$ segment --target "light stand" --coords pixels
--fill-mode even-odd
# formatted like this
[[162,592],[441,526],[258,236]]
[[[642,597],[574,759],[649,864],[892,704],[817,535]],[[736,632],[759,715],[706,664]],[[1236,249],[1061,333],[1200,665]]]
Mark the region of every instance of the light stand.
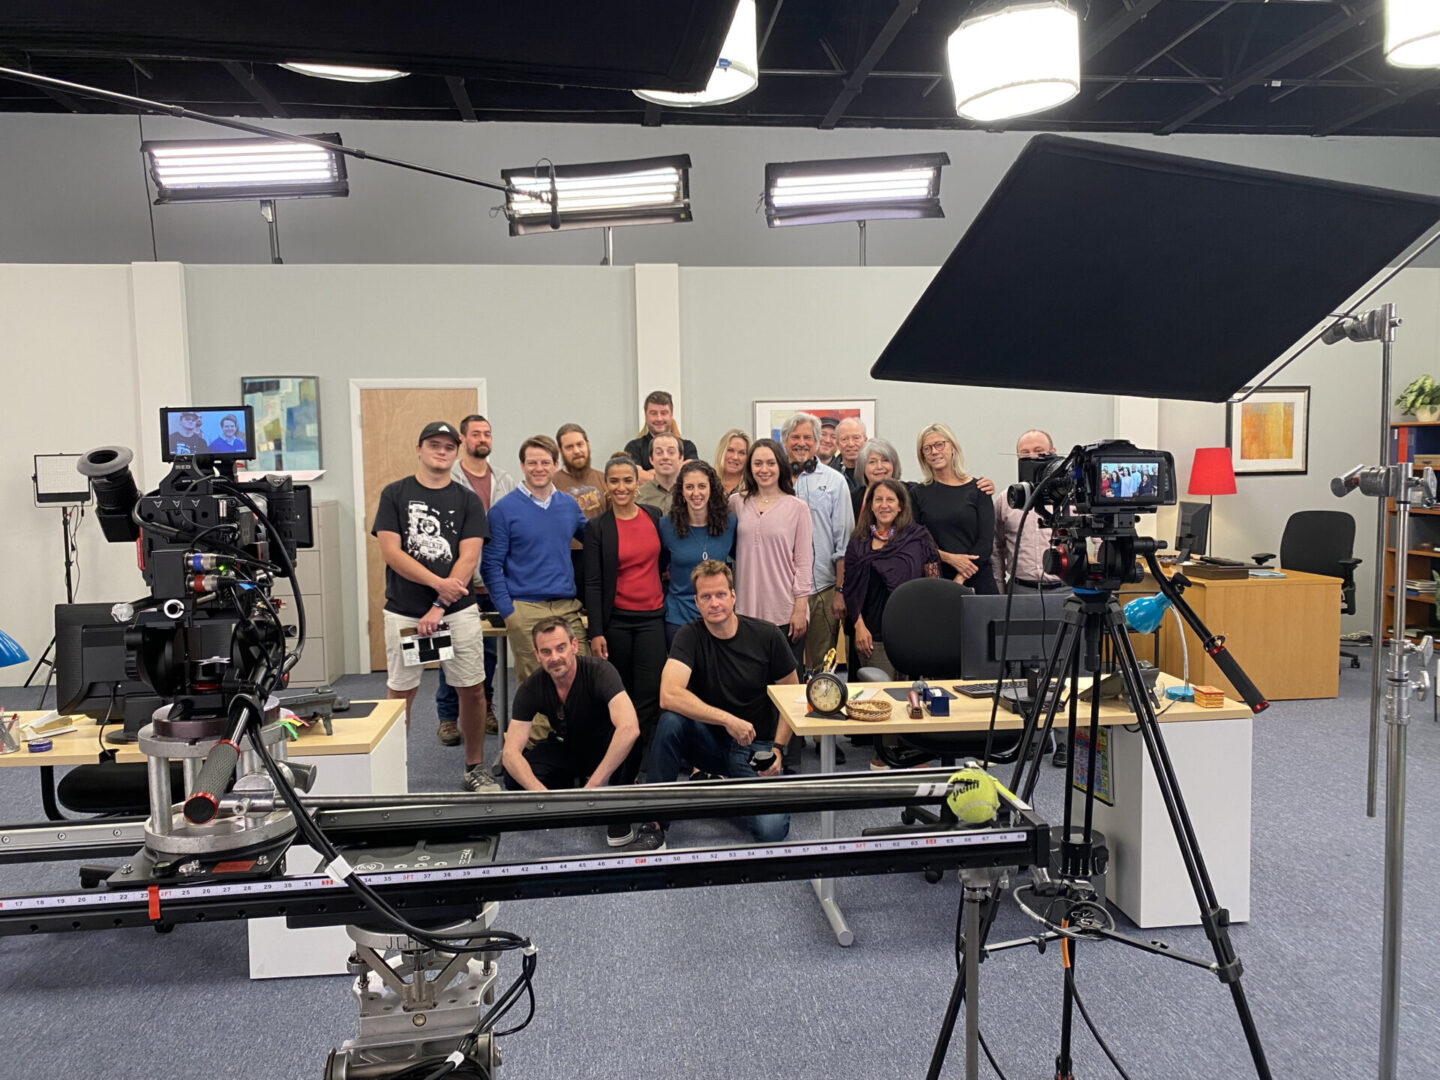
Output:
[[[1397,1056],[1403,913],[1403,880],[1407,741],[1412,688],[1423,698],[1429,683],[1428,667],[1434,645],[1428,634],[1417,644],[1406,639],[1403,595],[1411,504],[1432,507],[1436,500],[1436,478],[1430,467],[1416,477],[1409,462],[1358,468],[1332,481],[1332,490],[1339,498],[1358,487],[1363,494],[1380,499],[1381,514],[1385,513],[1387,498],[1395,501],[1394,564],[1396,599],[1393,633],[1385,682],[1386,764],[1386,808],[1382,954],[1380,1080],[1395,1080]],[[1408,666],[1414,653],[1422,664],[1421,678],[1412,684]],[[1384,593],[1383,571],[1376,592]]]
[[284,264],[280,253],[279,234],[276,212],[275,200],[271,199],[260,200],[260,209],[262,218],[267,222],[268,228],[272,264]]
[[[67,605],[75,602],[76,534],[85,506],[90,503],[91,494],[88,482],[80,476],[76,468],[83,455],[73,454],[34,454],[32,479],[35,506],[39,508],[59,507],[62,514],[62,543],[66,598]],[[23,687],[30,687],[43,666],[53,668],[51,655],[55,642],[53,637],[25,680]]]

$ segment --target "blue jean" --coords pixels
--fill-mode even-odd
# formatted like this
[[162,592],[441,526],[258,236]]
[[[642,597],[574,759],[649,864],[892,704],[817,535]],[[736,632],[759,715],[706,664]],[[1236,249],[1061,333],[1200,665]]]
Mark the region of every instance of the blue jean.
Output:
[[[667,782],[675,780],[683,759],[701,770],[734,779],[754,779],[758,775],[750,762],[751,754],[772,748],[772,741],[756,739],[747,747],[740,747],[721,726],[702,723],[668,710],[660,714],[651,748],[646,780],[650,782]],[[788,835],[790,819],[788,814],[762,814],[743,817],[742,824],[761,843],[778,843]]]

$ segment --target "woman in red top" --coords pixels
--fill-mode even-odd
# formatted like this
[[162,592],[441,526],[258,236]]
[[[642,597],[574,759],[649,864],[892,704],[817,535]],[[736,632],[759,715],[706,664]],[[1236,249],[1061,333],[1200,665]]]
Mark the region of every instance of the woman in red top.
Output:
[[[624,765],[617,771],[615,783],[633,783],[658,721],[660,675],[667,658],[662,568],[666,560],[660,538],[658,509],[636,502],[639,465],[629,456],[618,455],[608,460],[603,474],[611,508],[587,524],[584,541],[585,595],[591,653],[610,662],[617,670],[637,712],[642,734]],[[610,841],[614,847],[629,842],[612,831]]]

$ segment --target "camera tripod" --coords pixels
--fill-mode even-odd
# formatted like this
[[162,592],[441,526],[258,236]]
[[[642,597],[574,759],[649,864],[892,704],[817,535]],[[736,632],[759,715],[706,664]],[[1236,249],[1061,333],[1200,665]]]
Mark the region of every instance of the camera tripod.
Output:
[[[1111,533],[1102,546],[1102,567],[1118,571],[1118,577],[1104,574],[1095,589],[1078,589],[1066,602],[1059,632],[1046,664],[1043,689],[1026,718],[1010,786],[1023,801],[1030,802],[1039,776],[1041,754],[1029,752],[1046,744],[1068,681],[1068,755],[1064,784],[1066,793],[1058,879],[1038,867],[1032,870],[1033,882],[1014,890],[1023,910],[1051,928],[1043,936],[989,946],[990,951],[1060,939],[1066,962],[1061,1033],[1055,1068],[1056,1080],[1072,1077],[1071,1036],[1076,995],[1071,972],[1080,940],[1110,940],[1207,968],[1229,987],[1258,1078],[1269,1080],[1271,1073],[1241,981],[1243,968],[1229,937],[1229,913],[1218,902],[1160,730],[1157,714],[1145,685],[1113,590],[1133,575],[1135,554],[1143,554],[1158,586],[1200,638],[1206,650],[1256,713],[1268,705],[1218,639],[1210,633],[1180,595],[1185,583],[1168,582],[1155,557],[1155,540]],[[1104,906],[1090,886],[1089,877],[1105,869],[1107,853],[1094,843],[1093,824],[1101,694],[1090,694],[1088,757],[1080,824],[1077,828],[1071,791],[1075,776],[1081,673],[1099,680],[1104,645],[1114,656],[1168,815],[1199,910],[1200,922],[1213,950],[1214,961],[1180,955],[1160,945],[1115,932]],[[927,1076],[939,1077],[962,1001],[967,1007],[967,1076],[976,1076],[977,1002],[966,999],[967,980],[973,984],[1000,901],[1000,887],[973,877],[961,881],[964,888],[965,964],[959,968]],[[1030,891],[1048,906],[1045,914],[1029,909],[1019,896]],[[1055,922],[1047,912],[1053,908],[1064,912]]]

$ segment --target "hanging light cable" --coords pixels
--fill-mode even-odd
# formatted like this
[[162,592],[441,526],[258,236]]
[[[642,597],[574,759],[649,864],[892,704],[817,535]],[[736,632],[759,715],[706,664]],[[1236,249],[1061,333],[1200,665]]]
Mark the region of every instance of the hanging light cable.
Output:
[[987,6],[961,23],[948,40],[948,61],[958,114],[981,123],[1039,112],[1061,104],[1078,94],[1080,81],[1079,20],[1063,0],[1043,0],[1039,2],[1013,2]]

